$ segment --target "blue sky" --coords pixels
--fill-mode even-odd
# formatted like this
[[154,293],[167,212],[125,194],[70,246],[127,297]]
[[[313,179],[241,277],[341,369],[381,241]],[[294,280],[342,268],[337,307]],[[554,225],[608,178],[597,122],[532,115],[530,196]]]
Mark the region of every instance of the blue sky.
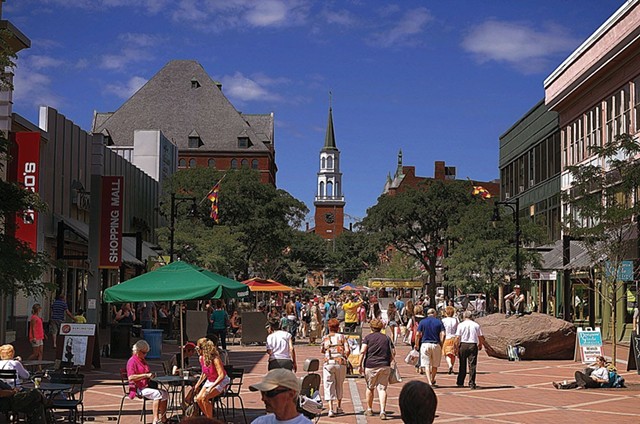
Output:
[[397,1],[353,0],[331,1],[295,0],[7,0],[3,7],[3,18],[11,21],[32,40],[32,47],[20,53],[15,81],[14,111],[37,123],[38,105],[51,105],[89,131],[93,111],[113,111],[169,61],[175,59],[198,60],[213,79],[223,82],[223,91],[239,111],[246,113],[275,113],[277,184],[308,205],[312,219],[319,151],[323,146],[330,90],[333,94],[333,109],[337,145],[341,152],[346,214],[361,219],[380,195],[388,173],[395,170],[399,148],[403,151],[404,165],[414,165],[418,176],[432,176],[436,159],[457,167],[458,179],[492,180],[498,177],[498,137],[544,96],[543,80],[625,2],[621,0],[479,0]]

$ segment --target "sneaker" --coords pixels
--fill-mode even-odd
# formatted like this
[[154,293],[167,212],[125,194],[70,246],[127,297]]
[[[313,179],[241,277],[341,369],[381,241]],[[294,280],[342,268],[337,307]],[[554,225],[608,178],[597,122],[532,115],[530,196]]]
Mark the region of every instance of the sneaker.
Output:
[[448,373],[450,376],[453,372],[453,367],[449,367],[448,372]]
[[509,318],[511,314],[509,313],[508,312],[505,316],[505,318]]
[[342,408],[338,408],[337,407],[336,414],[343,414],[344,412]]
[[560,384],[556,382],[552,382],[553,387],[556,389],[560,389]]
[[364,411],[364,415],[367,416],[373,416],[373,411],[370,409],[368,409]]
[[477,388],[476,384],[470,384],[469,386],[471,390],[473,390],[477,389]]
[[328,417],[331,418],[335,416],[334,412],[333,411],[329,411],[328,413]]
[[380,420],[387,420],[387,416],[386,416],[385,412],[381,412],[379,418],[380,416]]

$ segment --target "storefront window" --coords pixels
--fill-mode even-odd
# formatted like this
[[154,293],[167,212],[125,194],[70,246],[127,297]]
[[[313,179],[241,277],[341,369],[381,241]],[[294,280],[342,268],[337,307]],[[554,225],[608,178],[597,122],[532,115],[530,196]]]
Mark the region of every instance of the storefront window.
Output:
[[625,323],[632,323],[634,309],[638,306],[638,282],[629,281],[625,283]]

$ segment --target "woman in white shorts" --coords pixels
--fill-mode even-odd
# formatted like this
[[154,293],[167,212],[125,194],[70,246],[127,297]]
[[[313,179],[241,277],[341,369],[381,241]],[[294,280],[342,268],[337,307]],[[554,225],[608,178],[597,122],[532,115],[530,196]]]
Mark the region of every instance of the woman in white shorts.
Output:
[[199,359],[202,369],[202,373],[194,388],[194,393],[198,393],[195,398],[201,411],[209,418],[213,418],[213,405],[211,400],[223,393],[226,389],[230,382],[230,378],[226,374],[222,360],[215,344],[207,338],[202,338],[198,340],[196,349],[200,355]]
[[168,392],[161,389],[151,387],[149,383],[153,384],[151,380],[156,376],[151,372],[145,358],[150,348],[149,344],[144,340],[139,340],[132,346],[132,355],[127,364],[127,370],[128,380],[130,384],[130,399],[138,395],[153,401],[153,424],[167,423],[166,413],[168,397]]

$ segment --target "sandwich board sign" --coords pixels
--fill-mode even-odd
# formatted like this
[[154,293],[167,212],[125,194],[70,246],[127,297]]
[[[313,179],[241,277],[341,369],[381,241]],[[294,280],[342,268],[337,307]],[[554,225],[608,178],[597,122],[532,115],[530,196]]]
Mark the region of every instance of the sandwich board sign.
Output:
[[589,327],[583,328],[579,327],[577,330],[576,347],[576,352],[575,359],[578,360],[578,350],[580,354],[580,359],[582,363],[591,363],[595,362],[597,356],[602,356],[602,336],[599,326],[594,329]]

